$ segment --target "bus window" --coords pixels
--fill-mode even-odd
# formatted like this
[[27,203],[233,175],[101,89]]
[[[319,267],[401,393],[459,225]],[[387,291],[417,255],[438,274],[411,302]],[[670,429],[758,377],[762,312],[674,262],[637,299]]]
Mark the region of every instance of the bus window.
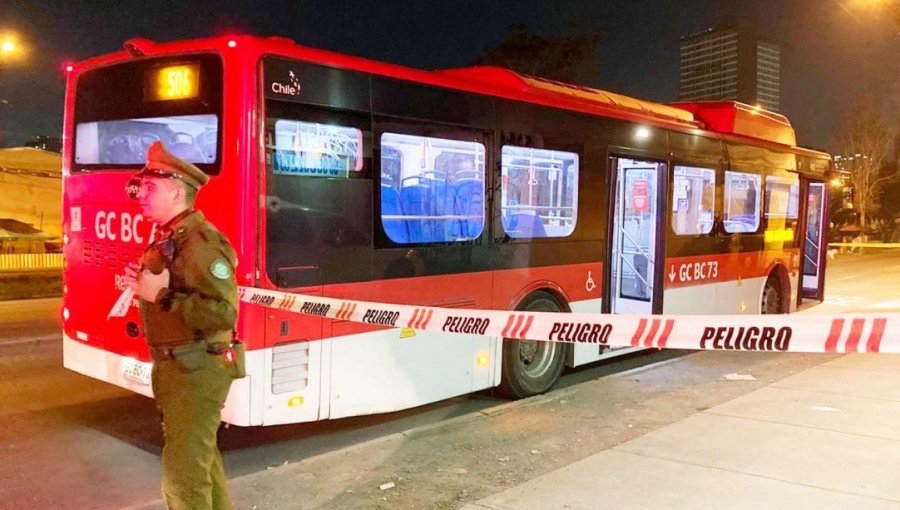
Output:
[[672,226],[676,235],[689,235],[708,234],[712,229],[714,217],[715,188],[716,184],[716,172],[711,169],[682,166],[674,166],[674,173],[672,207]]
[[798,219],[799,215],[799,185],[797,176],[788,177],[776,176],[766,176],[766,188],[765,193],[766,201],[765,218],[775,218]]
[[218,116],[213,114],[162,117],[110,120],[78,123],[75,128],[75,161],[77,165],[96,164],[121,165],[136,165],[145,163],[147,150],[155,141],[162,141],[168,150],[178,157],[192,163],[216,163],[218,132]]
[[512,238],[568,237],[573,232],[577,221],[578,157],[576,153],[516,146],[503,146],[501,166],[502,191],[501,196],[501,215],[504,231]]
[[740,233],[757,232],[760,222],[759,207],[760,183],[760,175],[726,170],[724,184],[724,223],[725,231],[729,233]]
[[385,233],[394,243],[434,243],[471,240],[479,237],[484,229],[485,163],[485,149],[483,144],[477,142],[389,133],[384,133],[381,138],[381,217]]
[[363,169],[362,143],[362,131],[356,128],[308,122],[280,119],[275,121],[274,146],[268,148],[274,152],[272,165],[272,173],[284,175],[298,175],[328,177],[348,177],[351,172],[357,172]]

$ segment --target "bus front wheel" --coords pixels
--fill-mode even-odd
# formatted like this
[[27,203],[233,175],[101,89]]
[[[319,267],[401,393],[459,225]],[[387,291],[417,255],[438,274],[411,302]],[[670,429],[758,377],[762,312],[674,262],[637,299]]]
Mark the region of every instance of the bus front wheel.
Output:
[[[561,343],[511,339],[505,338],[503,347],[502,376],[499,391],[502,395],[512,398],[524,398],[546,392],[554,385],[562,373],[566,358],[566,345]],[[562,312],[564,308],[555,297],[547,292],[539,291],[528,296],[519,307],[519,311]]]

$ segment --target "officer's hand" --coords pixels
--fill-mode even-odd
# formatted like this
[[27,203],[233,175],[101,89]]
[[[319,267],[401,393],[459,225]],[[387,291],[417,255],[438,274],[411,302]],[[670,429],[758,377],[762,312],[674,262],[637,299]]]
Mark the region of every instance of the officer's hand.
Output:
[[123,277],[126,287],[136,291],[137,283],[139,266],[137,263],[131,262],[125,269],[125,274]]
[[139,276],[137,280],[136,294],[145,301],[151,302],[155,302],[160,290],[169,286],[170,276],[168,269],[164,269],[158,276],[147,270],[143,271]]

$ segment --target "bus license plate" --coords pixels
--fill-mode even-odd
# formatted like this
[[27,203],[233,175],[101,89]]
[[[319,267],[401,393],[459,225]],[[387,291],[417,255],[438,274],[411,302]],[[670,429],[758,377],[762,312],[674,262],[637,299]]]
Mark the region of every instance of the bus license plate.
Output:
[[134,359],[128,358],[124,360],[123,369],[123,373],[124,377],[131,380],[148,386],[150,383],[152,364],[141,362]]

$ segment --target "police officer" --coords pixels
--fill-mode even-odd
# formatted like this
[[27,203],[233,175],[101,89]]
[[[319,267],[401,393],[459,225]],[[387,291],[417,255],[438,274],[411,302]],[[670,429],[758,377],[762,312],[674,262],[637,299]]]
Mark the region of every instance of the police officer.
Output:
[[209,223],[200,211],[193,210],[193,203],[198,189],[208,181],[208,176],[194,165],[171,155],[159,141],[148,149],[146,165],[129,183],[128,194],[138,199],[144,217],[161,226],[138,264],[130,264],[126,271],[126,280],[139,298],[143,330],[153,358],[152,387],[161,414],[165,442],[162,454],[163,474],[162,491],[169,509],[231,509],[221,455],[215,442],[223,408],[235,370],[231,344],[237,313],[238,296],[234,274],[235,254],[226,238]]

